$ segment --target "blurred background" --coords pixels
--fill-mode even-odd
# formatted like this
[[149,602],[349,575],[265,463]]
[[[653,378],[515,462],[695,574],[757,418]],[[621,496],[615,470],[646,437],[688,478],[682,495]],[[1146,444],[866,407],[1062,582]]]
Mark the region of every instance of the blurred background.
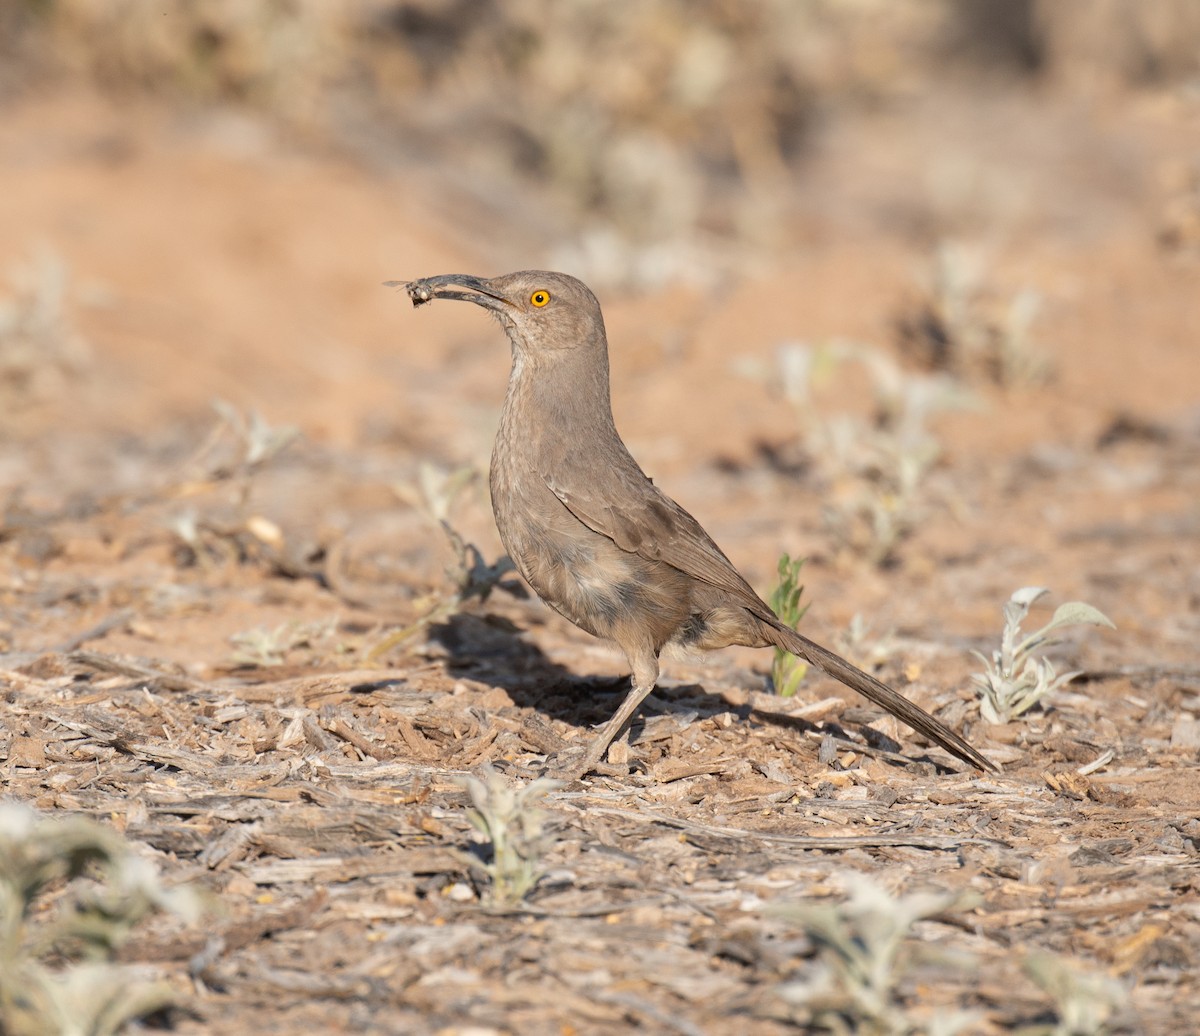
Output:
[[[1200,737],[1200,0],[0,0],[0,773],[8,796],[110,822],[156,855],[168,875],[218,889],[229,912],[198,944],[152,934],[134,959],[172,968],[201,1008],[177,1032],[330,1031],[427,1031],[779,1031],[805,998],[824,997],[819,965],[794,922],[748,908],[798,894],[824,902],[851,872],[874,869],[890,890],[934,881],[983,893],[984,910],[930,935],[938,947],[881,1010],[889,1031],[1049,1031],[1052,991],[1066,1032],[1193,1032],[1197,1015],[1196,766]],[[609,334],[616,424],[645,471],[701,521],[755,588],[810,634],[917,700],[1007,768],[998,782],[900,770],[825,732],[914,739],[808,671],[791,706],[767,695],[800,679],[749,648],[669,661],[632,750],[648,771],[589,800],[564,792],[549,894],[538,914],[479,911],[457,856],[430,869],[431,852],[466,843],[465,793],[448,772],[542,756],[611,714],[627,662],[529,597],[501,565],[485,476],[511,358],[501,329],[475,306],[439,303],[418,309],[384,281],[545,267],[582,276],[601,298]],[[1037,630],[1063,601],[1087,601],[1118,629],[1067,628],[1045,706],[994,724],[971,686],[1022,615],[1020,587],[1049,587],[1027,619]],[[741,829],[879,836],[846,853],[740,836]],[[910,899],[886,916],[888,933],[923,915]],[[1128,1023],[1105,1014],[1122,997],[1136,1012]],[[938,835],[921,850],[887,837]]]
[[[638,457],[724,535],[770,535],[764,577],[781,542],[818,556],[857,552],[872,564],[905,562],[903,544],[934,524],[895,516],[918,473],[1069,440],[1093,441],[1111,427],[1184,420],[1196,403],[1197,256],[1200,252],[1200,6],[1192,0],[558,0],[0,0],[0,474],[10,538],[37,565],[68,555],[39,516],[96,515],[132,497],[158,500],[152,541],[169,553],[215,515],[239,530],[251,513],[267,517],[300,571],[368,511],[394,509],[422,468],[485,470],[509,358],[496,329],[468,306],[421,310],[379,282],[449,272],[489,275],[532,266],[564,269],[592,283],[610,321],[617,420]],[[472,540],[498,549],[478,481],[459,518]],[[258,474],[243,496],[178,494],[250,465]],[[844,485],[863,533],[847,536],[821,509]],[[745,498],[767,500],[761,531],[731,510]],[[865,441],[880,427],[906,443]],[[856,429],[837,425],[842,410],[861,415]]]
[[[1050,1031],[1050,1004],[1018,966],[1060,1000],[1061,1031],[1168,1032],[1196,1029],[1200,582],[1200,0],[0,0],[0,773],[6,796],[110,822],[154,853],[169,876],[217,888],[229,911],[199,943],[152,935],[133,959],[169,965],[203,1010],[178,1032],[317,1031],[415,1031],[772,1031],[824,988],[795,921],[747,908],[798,895],[826,902],[847,873],[874,868],[887,885],[972,885],[986,904],[898,988],[887,1031]],[[549,267],[583,277],[605,306],[617,426],[645,471],[699,519],[755,588],[810,634],[930,708],[1008,770],[997,782],[901,770],[826,736],[872,726],[908,752],[914,739],[810,670],[792,707],[766,695],[802,677],[750,648],[669,661],[634,746],[648,773],[575,804],[551,860],[546,911],[479,911],[461,862],[427,863],[468,836],[455,769],[539,757],[611,714],[626,659],[528,597],[503,568],[485,478],[510,360],[502,330],[474,305],[413,305],[385,281]],[[985,712],[972,685],[1036,594],[1019,587],[1049,587],[1026,623],[1038,629],[1065,600],[1096,605],[1118,629],[1068,625],[1043,709]],[[785,832],[864,835],[862,849],[805,853]],[[919,911],[909,898],[882,922],[886,946]],[[10,925],[23,954],[41,936]],[[1123,997],[1136,1017],[1108,1024]],[[943,962],[979,956],[952,977]]]
[[[6,0],[0,10],[4,71],[0,87],[9,106],[66,89],[95,93],[126,111],[152,103],[179,120],[212,118],[217,109],[268,127],[277,142],[300,150],[329,149],[378,175],[403,174],[422,187],[421,205],[501,259],[520,249],[613,283],[656,284],[772,256],[836,233],[888,234],[927,244],[946,234],[1027,231],[1052,218],[1086,234],[1134,197],[1185,186],[1196,155],[1180,140],[1179,166],[1141,166],[1138,151],[1167,149],[1128,125],[1141,122],[1147,133],[1194,104],[1200,65],[1200,10],[1187,0],[932,0],[898,4],[886,0],[567,2],[544,0],[352,0],[335,4],[314,0]],[[226,125],[218,134],[227,148],[252,148],[250,128]],[[108,160],[120,164],[121,140],[109,139]]]

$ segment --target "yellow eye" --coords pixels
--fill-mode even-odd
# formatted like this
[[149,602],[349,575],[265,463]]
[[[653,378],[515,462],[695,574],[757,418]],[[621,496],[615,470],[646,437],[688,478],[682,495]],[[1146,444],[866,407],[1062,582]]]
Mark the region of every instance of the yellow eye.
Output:
[[548,304],[550,300],[550,295],[548,291],[539,288],[531,295],[530,300],[533,306],[540,308]]

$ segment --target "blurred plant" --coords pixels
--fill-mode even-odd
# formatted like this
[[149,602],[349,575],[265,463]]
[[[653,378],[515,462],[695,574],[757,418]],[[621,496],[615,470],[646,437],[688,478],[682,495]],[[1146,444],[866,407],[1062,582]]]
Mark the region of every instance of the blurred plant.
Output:
[[487,563],[478,548],[466,541],[446,519],[454,502],[477,475],[474,469],[465,467],[443,474],[431,465],[421,464],[415,486],[397,486],[397,493],[439,527],[447,538],[453,551],[453,561],[447,569],[451,589],[438,595],[429,610],[413,623],[390,634],[368,651],[367,660],[373,662],[430,624],[454,615],[472,600],[486,601],[494,589],[500,586],[518,593],[516,586],[504,582],[504,577],[515,569],[511,559],[503,555],[493,563]]
[[416,481],[410,484],[397,484],[392,488],[400,499],[423,514],[436,525],[448,521],[450,510],[461,495],[478,477],[478,472],[473,466],[465,465],[447,472],[423,460],[418,466]]
[[252,410],[244,414],[227,401],[216,397],[211,404],[218,418],[208,435],[183,467],[189,472],[188,480],[174,489],[174,495],[191,498],[222,483],[233,482],[236,502],[240,512],[246,512],[253,477],[278,456],[300,436],[299,428],[290,425],[272,426],[258,413]]
[[[786,398],[792,403],[799,420],[803,449],[818,476],[832,488],[825,514],[827,526],[842,547],[859,554],[872,564],[883,565],[893,560],[898,546],[915,528],[927,506],[926,477],[941,454],[941,446],[926,424],[935,412],[969,405],[970,397],[944,376],[910,375],[879,349],[854,343],[834,342],[817,349],[796,342],[781,346],[777,356]],[[831,414],[819,403],[820,389],[845,362],[858,363],[869,375],[874,395],[874,413],[870,420],[844,412]]]
[[296,568],[286,557],[283,531],[272,521],[261,515],[251,515],[243,520],[227,523],[200,516],[195,509],[190,508],[172,516],[167,523],[170,531],[177,539],[175,554],[177,563],[183,566],[197,564],[205,567],[214,562],[243,562],[264,557],[284,573],[295,574]]
[[944,370],[960,378],[983,377],[1003,387],[1011,388],[1044,383],[1052,374],[1052,365],[1032,337],[1031,330],[1040,308],[1040,297],[1033,289],[1021,289],[1005,303],[988,289],[984,259],[979,252],[955,243],[942,243],[935,252],[924,296],[912,312],[901,317],[898,324],[902,345],[933,369]]
[[[21,804],[0,803],[0,1031],[15,1036],[58,1036],[65,1033],[94,1036],[116,1033],[129,1022],[167,1006],[176,998],[167,983],[139,981],[133,969],[109,963],[136,924],[152,912],[165,910],[194,923],[205,909],[201,894],[187,886],[164,889],[149,862],[137,857],[115,831],[81,817],[46,819]],[[43,899],[68,883],[54,907],[46,907]],[[83,876],[98,872],[101,884],[89,888]]]
[[[814,945],[819,959],[815,974],[810,980],[790,983],[781,989],[782,998],[804,1010],[803,1023],[844,1036],[902,1036],[919,1031],[933,1032],[935,1027],[913,1019],[897,996],[898,984],[914,958],[909,942],[913,925],[918,921],[971,907],[976,899],[971,893],[919,892],[896,898],[864,875],[855,874],[850,880],[850,898],[841,905],[798,903],[773,907],[770,912],[800,926]],[[958,1032],[978,1019],[962,1015],[939,1018],[936,1031],[947,1034]],[[952,959],[957,966],[975,966],[972,959],[959,955]]]
[[1167,198],[1163,206],[1158,234],[1159,243],[1167,250],[1200,254],[1200,161],[1174,161],[1163,168],[1161,177]]
[[246,478],[255,473],[285,450],[300,435],[299,428],[290,425],[272,426],[256,411],[252,410],[244,414],[227,401],[217,398],[211,403],[220,420],[199,456],[208,457],[222,439],[225,431],[231,432],[237,449],[234,458],[210,459],[205,474],[213,480],[235,477]]
[[296,125],[310,126],[324,114],[323,104],[350,62],[358,5],[337,5],[318,0],[290,0],[286,4],[219,0],[199,4],[182,0],[25,0],[38,11],[54,45],[56,64],[91,74],[101,84],[123,90],[135,87],[162,94],[253,103]]
[[467,774],[457,782],[469,792],[472,803],[466,818],[487,840],[490,847],[490,860],[485,861],[472,854],[464,855],[473,872],[488,880],[487,900],[493,907],[504,908],[518,905],[544,875],[540,861],[552,842],[552,834],[547,828],[548,814],[534,804],[548,793],[562,786],[562,782],[546,778],[538,778],[518,788],[489,766],[482,769],[483,779]]
[[971,677],[980,693],[980,711],[985,720],[994,724],[1005,723],[1027,711],[1047,696],[1078,676],[1079,671],[1057,674],[1049,659],[1034,657],[1035,653],[1059,642],[1049,636],[1054,630],[1070,625],[1087,624],[1117,628],[1100,610],[1085,603],[1076,601],[1064,603],[1057,608],[1049,623],[1022,639],[1020,626],[1033,603],[1048,592],[1047,588],[1031,586],[1016,590],[1003,608],[1004,626],[1000,648],[993,652],[990,660],[978,651],[973,652],[985,666],[985,672]]
[[[769,602],[776,615],[792,629],[796,629],[810,605],[799,606],[804,587],[797,579],[806,559],[802,558],[793,559],[785,552],[778,561],[779,582],[771,594]],[[784,697],[794,696],[809,667],[800,659],[788,652],[775,648],[771,679],[775,693]]]
[[[323,130],[378,157],[402,142],[404,153],[510,184],[536,182],[539,206],[558,201],[584,238],[590,225],[616,228],[623,247],[608,269],[639,282],[692,265],[679,241],[707,242],[714,234],[768,242],[780,235],[779,213],[795,203],[792,175],[805,154],[819,100],[833,93],[853,103],[894,90],[895,65],[916,67],[909,56],[942,15],[880,0],[810,4],[762,0],[731,5],[722,0],[645,0],[638,4],[556,3],[551,0],[510,0],[464,7],[453,3],[334,3],[312,0],[264,3],[232,0],[23,0],[41,16],[24,20],[40,28],[48,63],[87,74],[109,88],[232,102],[258,107],[289,123]],[[621,75],[596,77],[596,67],[621,68]]]
[[28,261],[10,271],[11,297],[0,299],[0,387],[17,402],[33,399],[61,390],[64,377],[79,372],[89,356],[86,344],[67,316],[66,303],[69,287],[68,269],[62,259],[46,248],[41,248]]
[[[110,89],[235,102],[329,135],[378,159],[393,156],[450,170],[468,170],[536,219],[557,200],[576,219],[571,237],[584,241],[600,226],[616,236],[615,248],[584,246],[577,261],[605,251],[590,271],[637,283],[741,259],[738,250],[711,246],[715,236],[769,244],[787,240],[789,217],[797,208],[796,178],[811,145],[813,128],[852,112],[905,98],[972,67],[989,70],[1001,59],[1015,75],[1037,74],[1043,86],[1065,67],[1085,80],[1112,75],[1119,81],[1188,82],[1196,76],[1200,20],[1194,0],[1094,4],[1044,0],[1014,3],[752,0],[642,0],[637,4],[540,0],[330,3],[326,0],[10,0],[0,6],[0,39],[27,33],[44,65],[86,74]],[[949,40],[960,60],[944,62]],[[620,69],[619,75],[596,76],[595,68]]]
[[1016,293],[1006,307],[1002,318],[994,332],[992,363],[995,380],[1004,387],[1014,387],[1041,384],[1051,379],[1054,364],[1039,349],[1030,332],[1041,307],[1041,296],[1031,289],[1025,288]]
[[837,635],[836,642],[839,652],[863,668],[870,670],[878,668],[891,659],[897,649],[894,629],[890,629],[881,635],[874,635],[872,629],[861,613],[856,612],[845,630]]
[[229,639],[236,649],[232,657],[236,664],[263,667],[281,665],[289,652],[301,647],[314,647],[333,636],[338,628],[339,620],[336,616],[326,620],[308,623],[287,622],[272,629],[261,627],[234,634]]
[[1054,1027],[1043,1029],[1045,1036],[1100,1036],[1111,1031],[1109,1022],[1128,1002],[1128,992],[1120,982],[1102,973],[1081,971],[1075,964],[1053,954],[1038,953],[1029,955],[1023,962],[1023,968],[1036,984],[1054,1000],[1058,1021]]
[[208,435],[183,467],[190,474],[179,484],[147,497],[147,501],[165,496],[190,499],[227,485],[231,487],[235,517],[231,523],[202,518],[191,508],[175,514],[167,523],[177,539],[180,564],[205,564],[211,561],[245,560],[265,554],[274,562],[286,567],[284,533],[274,521],[251,510],[251,494],[256,476],[300,436],[299,429],[291,425],[273,426],[254,410],[244,414],[227,401],[217,398],[211,404],[219,418]]

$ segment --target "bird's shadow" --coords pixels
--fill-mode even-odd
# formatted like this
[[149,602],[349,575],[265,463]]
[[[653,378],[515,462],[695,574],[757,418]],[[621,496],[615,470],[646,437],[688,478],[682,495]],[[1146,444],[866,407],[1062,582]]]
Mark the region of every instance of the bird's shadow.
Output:
[[[515,625],[502,616],[462,612],[429,627],[429,640],[444,650],[449,671],[458,676],[505,688],[516,707],[532,709],[546,717],[581,727],[601,724],[612,716],[630,689],[629,676],[583,676],[548,658],[542,650]],[[659,686],[637,711],[630,735],[636,740],[646,717],[664,712],[691,711],[699,718],[731,713],[742,723],[761,723],[798,733],[829,729],[788,714],[757,708],[747,702],[732,701],[724,694],[708,691],[702,684],[679,684]]]
[[[516,707],[534,709],[546,717],[583,727],[604,723],[614,714],[631,687],[629,676],[583,676],[553,661],[515,626],[500,616],[460,613],[429,628],[429,639],[445,651],[448,668],[453,674],[504,688]],[[658,687],[637,712],[631,732],[635,739],[646,715],[677,710],[683,705],[701,718],[733,711],[743,721],[753,713],[749,706],[735,706],[697,684]]]
[[[429,640],[444,650],[448,668],[455,675],[504,688],[517,708],[531,709],[545,717],[586,729],[602,724],[614,714],[630,688],[629,676],[582,676],[552,660],[511,621],[500,615],[462,612],[429,627]],[[635,743],[648,717],[667,712],[691,711],[698,719],[732,713],[740,723],[768,725],[800,735],[816,732],[846,738],[846,730],[836,722],[814,723],[786,712],[760,708],[746,701],[734,701],[718,691],[709,691],[701,684],[659,686],[637,711],[629,734]],[[900,745],[868,724],[852,724],[866,743],[889,754],[903,751]]]

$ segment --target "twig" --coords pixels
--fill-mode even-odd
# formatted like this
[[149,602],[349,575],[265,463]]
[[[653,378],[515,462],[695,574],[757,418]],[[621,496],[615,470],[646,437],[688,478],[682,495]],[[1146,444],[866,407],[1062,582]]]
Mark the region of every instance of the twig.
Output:
[[93,626],[69,638],[57,647],[51,648],[51,652],[67,654],[74,652],[88,641],[100,638],[113,629],[123,625],[131,619],[135,614],[132,609],[122,609],[112,614]]
[[101,672],[111,673],[154,684],[166,690],[182,691],[204,689],[205,685],[200,681],[175,673],[170,673],[142,664],[133,662],[110,655],[89,651],[75,651],[68,654],[67,659],[71,663]]
[[1084,670],[1075,677],[1075,682],[1098,682],[1108,680],[1127,678],[1134,682],[1148,682],[1161,679],[1173,679],[1200,682],[1200,666],[1182,664],[1153,663],[1149,664],[1134,664],[1103,669]]
[[629,810],[606,807],[588,806],[588,812],[614,816],[651,824],[659,824],[691,834],[703,836],[739,839],[754,839],[790,845],[805,849],[836,851],[860,848],[907,847],[934,850],[955,850],[966,844],[984,844],[1008,847],[1003,841],[978,837],[890,834],[855,836],[807,836],[782,834],[698,823],[647,811]]

